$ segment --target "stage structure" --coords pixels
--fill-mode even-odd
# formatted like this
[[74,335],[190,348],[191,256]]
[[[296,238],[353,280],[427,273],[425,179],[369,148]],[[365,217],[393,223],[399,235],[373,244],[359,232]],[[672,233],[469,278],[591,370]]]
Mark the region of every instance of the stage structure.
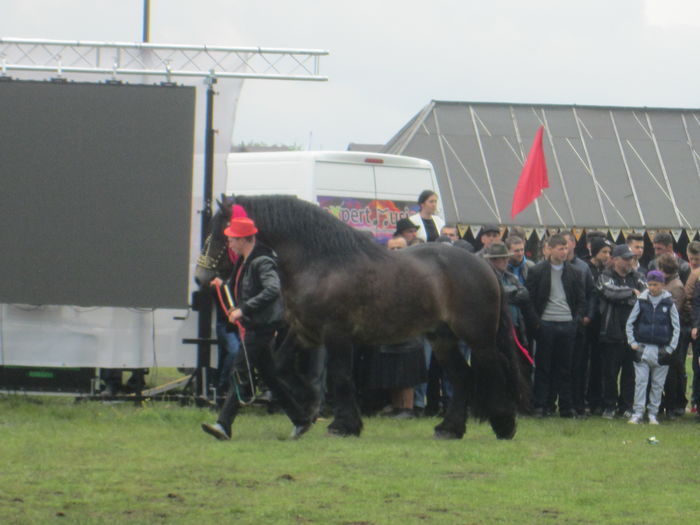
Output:
[[[132,88],[161,93],[185,93],[188,86],[195,86],[194,153],[190,209],[189,270],[189,292],[196,291],[192,278],[195,260],[201,244],[201,233],[208,228],[213,195],[224,187],[225,158],[229,151],[236,106],[243,79],[322,81],[328,80],[319,74],[321,58],[327,51],[138,43],[121,43],[1,38],[0,43],[0,80],[16,87],[26,80],[47,81],[67,87],[74,82],[102,83],[101,88],[116,89],[124,84],[141,84]],[[17,294],[0,304],[0,367],[73,367],[141,368],[157,366],[198,367],[197,383],[201,396],[208,396],[206,365],[210,363],[211,325],[211,302],[207,299],[194,299],[199,316],[193,316],[180,294],[174,302],[151,305],[139,303],[69,304],[62,299],[56,304],[32,300],[30,304],[17,304]],[[196,353],[181,341],[194,335],[199,346]],[[186,106],[176,102],[177,107],[187,113]],[[74,127],[79,122],[66,122]],[[0,389],[7,388],[0,380]],[[220,141],[214,142],[215,132]]]

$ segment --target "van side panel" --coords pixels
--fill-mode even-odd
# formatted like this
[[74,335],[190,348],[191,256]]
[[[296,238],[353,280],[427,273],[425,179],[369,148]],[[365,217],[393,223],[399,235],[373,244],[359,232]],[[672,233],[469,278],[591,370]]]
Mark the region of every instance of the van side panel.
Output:
[[397,220],[418,212],[417,197],[424,189],[431,189],[439,194],[436,178],[431,164],[426,160],[399,156],[360,152],[304,151],[289,152],[253,153],[237,153],[229,155],[226,191],[230,194],[290,194],[317,204],[344,222],[358,229],[372,233],[378,241],[385,242],[395,232]]

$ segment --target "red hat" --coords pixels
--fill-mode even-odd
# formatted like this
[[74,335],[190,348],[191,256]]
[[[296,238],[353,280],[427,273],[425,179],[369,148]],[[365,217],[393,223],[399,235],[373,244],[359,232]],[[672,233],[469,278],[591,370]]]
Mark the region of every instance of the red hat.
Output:
[[247,217],[236,217],[231,220],[229,226],[224,230],[224,234],[229,237],[233,237],[238,238],[251,236],[257,233],[258,231],[253,220]]

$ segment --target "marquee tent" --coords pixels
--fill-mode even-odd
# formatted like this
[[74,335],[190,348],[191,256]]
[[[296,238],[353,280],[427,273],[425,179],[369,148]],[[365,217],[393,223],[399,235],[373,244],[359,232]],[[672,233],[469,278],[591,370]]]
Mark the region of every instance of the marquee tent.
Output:
[[[534,228],[597,228],[624,231],[656,229],[670,229],[677,238],[685,230],[692,240],[700,223],[700,109],[643,108],[431,101],[386,144],[384,152],[428,159],[433,163],[441,192],[441,201],[448,221],[472,226],[487,223],[514,224]],[[543,195],[512,221],[510,215],[513,192],[536,131],[544,125],[544,147],[550,186]]]

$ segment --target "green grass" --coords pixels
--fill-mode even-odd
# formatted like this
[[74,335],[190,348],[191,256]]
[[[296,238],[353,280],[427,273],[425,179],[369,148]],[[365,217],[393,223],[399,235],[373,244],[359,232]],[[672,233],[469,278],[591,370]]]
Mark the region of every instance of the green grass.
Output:
[[[299,442],[286,439],[292,427],[287,418],[246,408],[235,424],[233,441],[220,443],[199,430],[200,422],[214,420],[214,413],[204,409],[152,402],[138,408],[128,403],[73,403],[68,399],[1,396],[0,401],[0,523],[364,523],[691,523],[700,521],[700,427],[690,416],[658,427],[628,425],[623,421],[590,420],[522,419],[514,441],[497,441],[488,425],[471,424],[464,440],[444,442],[431,439],[435,418],[400,422],[368,417],[362,438],[327,438],[324,423],[319,423]],[[646,440],[654,434],[660,443],[652,446]]]

